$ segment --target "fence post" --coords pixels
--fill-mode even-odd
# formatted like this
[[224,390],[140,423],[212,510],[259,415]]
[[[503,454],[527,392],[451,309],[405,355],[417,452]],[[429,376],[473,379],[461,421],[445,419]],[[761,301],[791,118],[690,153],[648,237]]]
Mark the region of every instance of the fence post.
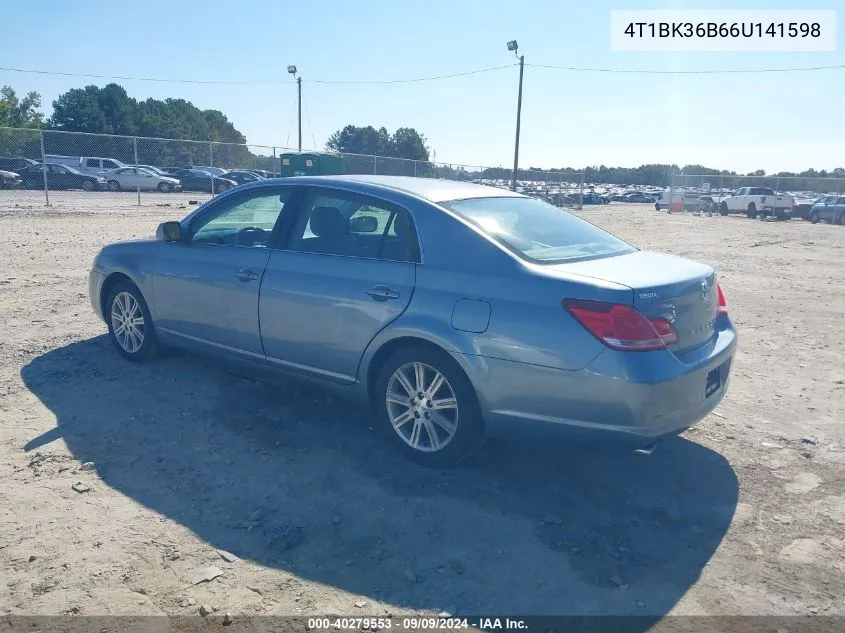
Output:
[[579,209],[583,209],[583,198],[585,182],[585,172],[582,170],[580,178],[579,195]]
[[374,175],[377,175],[378,173],[377,168],[377,164],[378,156],[373,155],[374,161]]
[[[273,159],[272,166],[270,171],[271,175],[275,176],[276,172],[276,167],[277,163],[276,158],[276,148],[277,147],[273,146]],[[279,176],[281,176],[281,169],[279,165]]]
[[[209,141],[209,166],[213,168],[213,141]],[[214,174],[210,172],[211,188],[211,196],[214,197],[215,193],[214,178]]]
[[417,161],[415,160],[413,161],[414,171],[414,177],[417,177]]
[[41,147],[42,167],[42,171],[44,187],[45,197],[45,206],[49,207],[50,206],[48,185],[47,181],[44,137],[44,132],[42,129],[40,143]]
[[[137,174],[138,167],[139,163],[138,159],[137,142],[137,137],[133,137],[134,162],[136,173]],[[136,179],[137,191],[137,204],[140,208],[141,205],[140,192],[140,183]]]
[[556,206],[563,207],[562,198],[563,174],[562,171],[559,178],[558,199],[558,205]]

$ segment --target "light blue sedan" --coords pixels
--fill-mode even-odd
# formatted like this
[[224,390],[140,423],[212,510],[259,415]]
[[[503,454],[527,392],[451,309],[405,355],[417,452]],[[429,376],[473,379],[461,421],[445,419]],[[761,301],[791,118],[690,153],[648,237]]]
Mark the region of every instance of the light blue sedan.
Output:
[[180,221],[160,224],[155,238],[107,245],[97,256],[90,273],[90,297],[94,310],[105,322],[118,353],[132,361],[149,360],[162,345],[183,348],[312,380],[345,395],[371,402],[386,434],[407,454],[431,465],[451,464],[477,449],[487,435],[501,430],[564,429],[607,438],[628,438],[641,452],[650,452],[658,439],[681,432],[706,416],[725,396],[737,339],[714,271],[704,264],[635,248],[591,224],[546,203],[507,190],[444,180],[380,176],[329,176],[264,180],[240,186],[211,200]]

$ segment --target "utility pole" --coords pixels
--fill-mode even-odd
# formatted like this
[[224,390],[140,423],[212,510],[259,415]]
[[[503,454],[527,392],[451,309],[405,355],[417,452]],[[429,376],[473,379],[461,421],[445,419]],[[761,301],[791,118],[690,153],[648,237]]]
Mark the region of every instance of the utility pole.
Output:
[[298,150],[302,152],[302,81],[301,77],[297,75],[297,69],[295,65],[289,65],[287,68],[288,72],[296,77],[298,94]]
[[524,55],[518,55],[518,41],[514,40],[507,43],[508,50],[513,51],[519,60],[519,77],[518,100],[515,141],[514,158],[514,163],[511,186],[511,190],[516,191],[518,170],[519,146],[520,138],[521,108],[523,85],[524,61]]

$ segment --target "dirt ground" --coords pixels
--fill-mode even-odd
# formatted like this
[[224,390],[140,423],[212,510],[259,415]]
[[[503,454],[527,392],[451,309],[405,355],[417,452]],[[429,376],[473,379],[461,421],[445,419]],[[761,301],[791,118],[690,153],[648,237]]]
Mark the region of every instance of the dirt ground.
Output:
[[150,235],[159,221],[184,216],[188,195],[166,198],[169,207],[135,207],[133,194],[55,194],[49,209],[37,192],[0,192],[0,570],[0,614],[197,614],[202,606],[219,614],[319,614],[376,615],[415,612],[554,614],[844,615],[845,584],[845,227],[660,213],[643,204],[586,208],[581,215],[640,247],[703,260],[717,269],[741,340],[728,395],[715,412],[688,433],[646,457],[572,446],[490,442],[472,463],[444,473],[410,465],[379,439],[368,411],[292,383],[253,381],[188,354],[137,367],[118,358],[88,303],[87,273],[97,249],[107,242]]

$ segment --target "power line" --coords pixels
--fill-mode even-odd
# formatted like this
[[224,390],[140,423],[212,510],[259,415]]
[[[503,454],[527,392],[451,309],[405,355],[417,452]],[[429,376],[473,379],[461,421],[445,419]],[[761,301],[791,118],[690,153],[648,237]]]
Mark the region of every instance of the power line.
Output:
[[[177,83],[211,85],[259,85],[270,86],[295,83],[294,81],[239,81],[217,80],[172,79],[149,77],[134,77],[118,75],[108,75],[84,73],[75,73],[15,68],[0,67],[0,71],[57,76],[120,80],[127,81],[140,81],[164,83]],[[335,85],[366,85],[412,83],[446,79],[478,74],[509,68],[515,64],[505,65],[457,73],[406,79],[380,80],[324,80],[302,79],[306,83],[326,84]]]
[[580,72],[611,73],[678,75],[721,74],[745,74],[768,73],[779,73],[845,69],[845,65],[785,68],[751,69],[713,69],[691,70],[666,70],[598,68],[565,66],[555,65],[526,63],[525,65],[538,68],[553,69]]
[[[625,69],[593,67],[580,67],[559,65],[526,63],[525,65],[536,68],[580,72],[627,74],[670,75],[741,74],[786,73],[845,69],[845,65],[802,67],[751,69],[717,69],[683,70]],[[261,81],[185,79],[179,78],[139,77],[85,73],[76,73],[4,67],[0,67],[0,71],[30,74],[112,80],[209,85],[273,86],[296,83],[293,81]],[[303,79],[305,83],[332,85],[386,85],[425,82],[468,76],[497,71],[516,66],[516,63],[462,72],[413,78],[384,80],[335,80]]]

